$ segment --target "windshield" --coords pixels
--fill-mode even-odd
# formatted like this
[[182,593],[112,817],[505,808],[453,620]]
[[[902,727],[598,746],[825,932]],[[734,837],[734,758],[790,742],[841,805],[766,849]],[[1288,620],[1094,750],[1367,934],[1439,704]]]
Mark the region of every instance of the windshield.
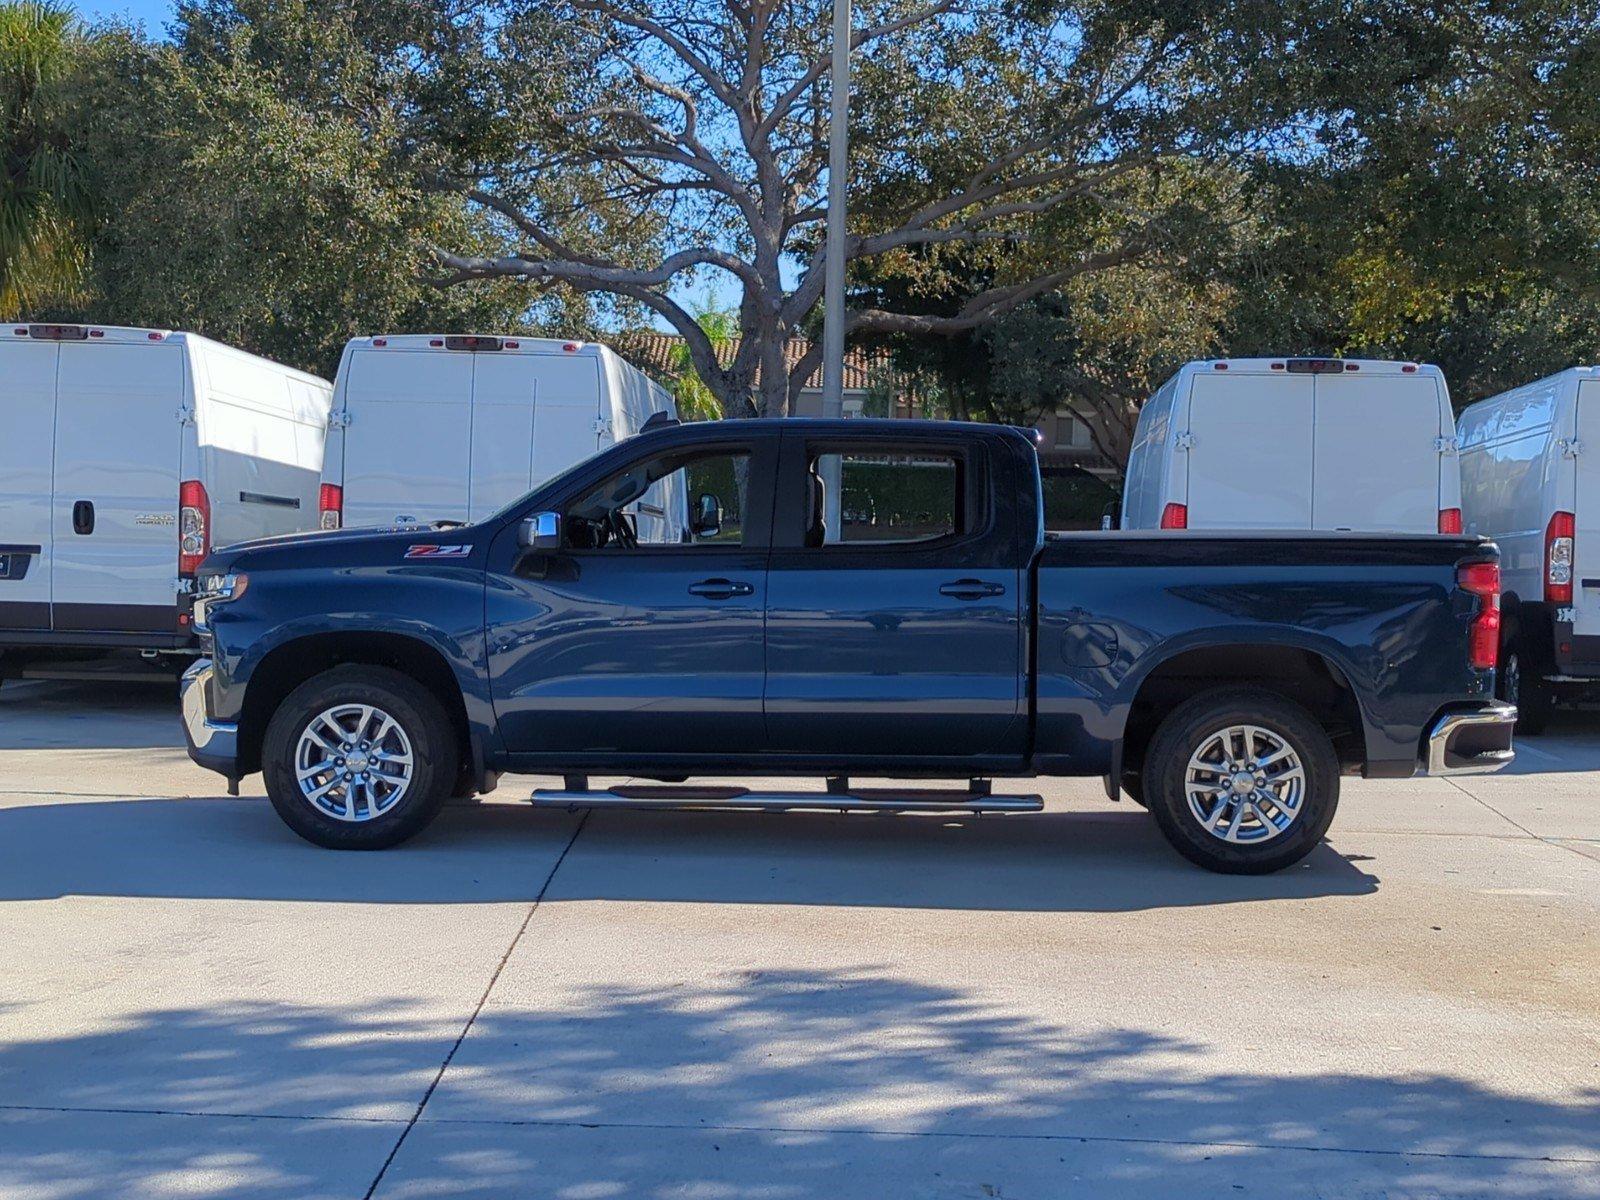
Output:
[[482,523],[495,522],[510,515],[513,511],[523,506],[529,497],[539,492],[559,487],[580,471],[587,468],[588,464],[615,447],[607,447],[604,451],[580,460],[549,479],[542,482],[528,492],[521,495],[486,519]]

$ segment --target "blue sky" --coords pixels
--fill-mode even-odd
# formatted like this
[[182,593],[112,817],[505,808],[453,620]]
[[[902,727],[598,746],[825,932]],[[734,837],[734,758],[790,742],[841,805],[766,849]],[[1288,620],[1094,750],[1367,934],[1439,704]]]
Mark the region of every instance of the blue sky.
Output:
[[173,6],[171,0],[80,0],[75,6],[86,21],[94,21],[107,17],[119,17],[128,18],[144,24],[148,32],[158,35],[171,17]]

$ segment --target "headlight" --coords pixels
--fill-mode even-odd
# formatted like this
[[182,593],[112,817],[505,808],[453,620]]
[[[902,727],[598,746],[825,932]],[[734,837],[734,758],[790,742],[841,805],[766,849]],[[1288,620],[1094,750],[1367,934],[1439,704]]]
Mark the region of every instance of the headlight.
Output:
[[198,580],[198,589],[193,609],[192,627],[196,632],[205,633],[209,631],[209,611],[212,606],[233,601],[243,595],[248,585],[248,576],[242,573],[205,575]]
[[248,585],[248,576],[242,573],[209,574],[200,578],[198,592],[199,597],[211,602],[224,602],[235,599],[243,595]]

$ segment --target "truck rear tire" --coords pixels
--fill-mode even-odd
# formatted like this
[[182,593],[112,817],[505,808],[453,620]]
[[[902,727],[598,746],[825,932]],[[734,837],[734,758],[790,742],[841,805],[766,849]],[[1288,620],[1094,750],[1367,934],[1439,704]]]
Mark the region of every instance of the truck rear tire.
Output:
[[1544,732],[1554,708],[1554,688],[1532,668],[1529,655],[1514,642],[1504,648],[1496,683],[1496,690],[1500,698],[1516,706],[1519,711],[1514,733],[1529,736],[1536,736]]
[[451,791],[458,772],[458,746],[452,722],[435,696],[411,677],[385,667],[349,663],[329,670],[298,686],[278,707],[267,727],[262,750],[263,771],[269,798],[282,820],[301,837],[325,848],[367,850],[391,847],[415,835],[433,820]]
[[1265,874],[1302,860],[1322,840],[1334,817],[1339,796],[1340,767],[1327,732],[1304,708],[1271,691],[1247,687],[1226,687],[1202,693],[1177,706],[1158,727],[1146,755],[1143,775],[1145,803],[1167,840],[1185,858],[1212,871],[1231,874]]

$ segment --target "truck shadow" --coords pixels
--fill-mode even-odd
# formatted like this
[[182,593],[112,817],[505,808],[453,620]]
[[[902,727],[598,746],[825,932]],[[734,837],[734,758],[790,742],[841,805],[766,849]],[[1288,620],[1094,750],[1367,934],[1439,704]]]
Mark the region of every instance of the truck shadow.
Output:
[[[425,1089],[432,1092],[376,1195],[711,1196],[827,1200],[888,1197],[1222,1197],[1522,1196],[1566,1200],[1593,1196],[1600,1094],[1517,1095],[1440,1069],[1393,1075],[1376,1066],[1308,1067],[1302,1023],[1250,1022],[1245,1068],[1219,1069],[1218,1046],[1175,1035],[1181,1012],[1113,1025],[1032,1014],[1007,993],[925,982],[883,967],[714,971],[683,964],[684,979],[644,987],[563,980],[491,1004],[476,1021],[434,1089],[429,1087],[461,1026],[439,1020],[437,1001],[364,994],[360,1005],[238,1003],[148,1010],[65,1034],[0,1044],[0,1102],[17,1107],[0,1126],[0,1193],[54,1192],[70,1178],[74,1195],[170,1194],[193,1171],[210,1195],[238,1200],[362,1193],[376,1176]],[[322,1118],[220,1122],[203,1114]]]
[[426,833],[400,848],[377,854],[329,852],[299,841],[262,799],[58,801],[44,797],[0,809],[0,901],[75,895],[450,904],[532,900],[572,843],[549,887],[549,898],[1018,911],[1125,911],[1375,892],[1379,881],[1325,844],[1295,868],[1263,877],[1214,876],[1176,857],[1141,810],[954,819],[831,814],[594,813],[589,816],[502,803],[450,807]]

